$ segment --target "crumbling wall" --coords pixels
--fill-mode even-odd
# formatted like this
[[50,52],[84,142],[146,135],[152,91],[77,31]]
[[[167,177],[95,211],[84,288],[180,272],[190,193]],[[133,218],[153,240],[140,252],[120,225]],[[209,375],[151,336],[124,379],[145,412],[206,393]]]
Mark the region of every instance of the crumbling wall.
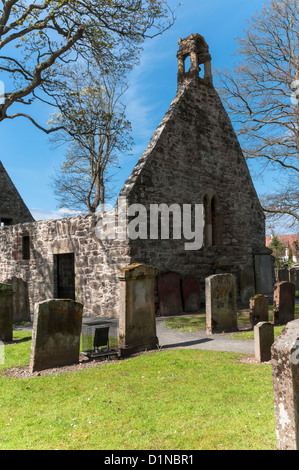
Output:
[[[96,235],[95,228],[101,216],[95,215],[84,215],[77,217],[8,226],[0,228],[0,278],[4,280],[15,276],[22,279],[28,283],[28,287],[31,313],[33,312],[35,303],[50,299],[55,297],[55,280],[54,255],[75,252],[75,278],[76,300],[84,305],[84,315],[117,317],[118,311],[119,285],[118,275],[120,269],[129,263],[127,242],[122,240],[99,240]],[[25,233],[30,239],[30,259],[23,259],[23,252],[22,239]]]

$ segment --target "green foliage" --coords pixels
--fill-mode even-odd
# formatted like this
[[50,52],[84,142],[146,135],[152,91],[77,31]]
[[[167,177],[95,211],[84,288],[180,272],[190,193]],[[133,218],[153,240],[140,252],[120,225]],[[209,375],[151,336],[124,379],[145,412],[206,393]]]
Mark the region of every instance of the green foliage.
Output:
[[284,261],[283,263],[280,258],[282,258],[285,254],[286,246],[275,236],[274,235],[269,245],[269,248],[272,249],[272,255],[275,259],[275,264],[274,262],[275,267],[281,267],[284,265]]

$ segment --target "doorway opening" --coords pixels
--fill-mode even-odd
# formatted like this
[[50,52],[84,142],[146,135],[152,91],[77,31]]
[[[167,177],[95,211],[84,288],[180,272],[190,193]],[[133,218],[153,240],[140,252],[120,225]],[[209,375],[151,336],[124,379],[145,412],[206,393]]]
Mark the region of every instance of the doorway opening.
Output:
[[60,299],[70,299],[75,301],[75,253],[67,253],[65,254],[58,254],[54,255],[54,297]]

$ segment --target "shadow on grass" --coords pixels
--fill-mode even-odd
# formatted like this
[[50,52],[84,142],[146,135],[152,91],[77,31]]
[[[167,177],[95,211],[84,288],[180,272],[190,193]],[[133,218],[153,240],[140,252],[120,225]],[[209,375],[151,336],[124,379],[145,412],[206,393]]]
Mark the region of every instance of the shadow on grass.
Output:
[[26,337],[20,338],[16,338],[11,341],[4,342],[4,345],[10,345],[19,344],[19,343],[31,341],[32,337],[30,336]]
[[207,342],[213,341],[213,339],[211,338],[204,338],[204,339],[189,341],[188,341],[177,343],[167,345],[163,345],[162,348],[163,349],[179,347],[183,347],[201,344]]

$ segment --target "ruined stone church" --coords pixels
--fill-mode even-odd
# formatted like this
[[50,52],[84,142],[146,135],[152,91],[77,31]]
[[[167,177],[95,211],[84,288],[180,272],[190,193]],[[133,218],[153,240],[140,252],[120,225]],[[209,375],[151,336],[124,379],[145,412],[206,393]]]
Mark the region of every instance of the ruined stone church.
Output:
[[[84,305],[84,315],[91,316],[117,317],[119,301],[119,269],[131,264],[141,263],[153,266],[159,271],[156,280],[156,314],[166,315],[199,310],[204,303],[204,281],[207,276],[217,273],[233,273],[237,279],[239,301],[248,302],[249,297],[257,293],[270,294],[272,283],[270,251],[265,246],[265,221],[263,212],[237,138],[229,118],[213,85],[209,47],[202,36],[195,34],[179,41],[178,58],[177,93],[168,110],[120,193],[120,198],[125,198],[127,205],[141,204],[145,207],[176,204],[180,206],[202,204],[204,211],[203,247],[196,250],[186,250],[184,237],[162,238],[160,230],[156,237],[120,237],[113,239],[100,239],[96,233],[96,228],[101,220],[102,214],[87,214],[71,218],[34,222],[24,204],[17,215],[14,211],[14,201],[19,201],[16,191],[10,195],[11,211],[1,198],[0,211],[4,220],[11,220],[0,228],[0,262],[1,282],[14,276],[27,282],[31,312],[35,303],[51,298],[72,298]],[[185,63],[190,56],[190,70],[185,70]]]

